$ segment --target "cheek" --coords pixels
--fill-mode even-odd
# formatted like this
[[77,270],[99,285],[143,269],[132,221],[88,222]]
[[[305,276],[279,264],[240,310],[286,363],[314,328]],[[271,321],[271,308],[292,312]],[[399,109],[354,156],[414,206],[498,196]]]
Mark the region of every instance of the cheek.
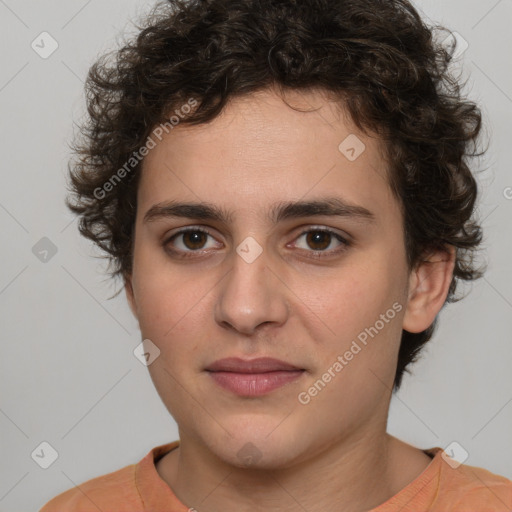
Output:
[[[324,353],[314,375],[303,390],[311,400],[310,412],[315,411],[311,416],[318,418],[323,415],[322,422],[339,428],[340,422],[348,429],[363,421],[386,404],[391,391],[396,370],[396,364],[401,332],[401,314],[390,304],[384,309],[368,310],[364,303],[358,311],[356,304],[350,304],[350,311],[346,310],[348,321],[338,320],[338,336],[327,346],[321,347]],[[384,315],[385,320],[381,319],[380,314]]]
[[171,268],[163,250],[155,247],[151,247],[149,243],[143,244],[144,240],[139,240],[139,245],[134,252],[133,275],[133,290],[137,308],[137,315],[142,335],[161,343],[167,338],[178,328],[182,328],[181,323],[185,318],[189,321],[196,313],[200,302],[207,292],[208,284],[197,278],[191,273],[186,274],[178,268]]
[[[385,262],[381,256],[376,256],[342,268],[338,275],[322,286],[314,296],[310,295],[308,305],[318,311],[321,318],[325,318],[334,334],[345,338],[356,335],[362,329],[374,323],[382,313],[392,306],[393,302],[400,299],[398,281],[393,270],[394,263]],[[308,297],[308,291],[304,289],[304,296]]]
[[192,289],[180,281],[172,282],[159,280],[155,282],[145,282],[137,296],[139,311],[139,323],[142,335],[153,340],[155,344],[164,346],[178,335],[186,335],[188,331],[194,331],[193,327],[201,325],[199,318],[202,310],[200,306],[201,296],[197,289]]
[[312,339],[322,339],[322,364],[319,368],[320,373],[327,371],[336,363],[338,356],[342,357],[343,370],[339,371],[335,380],[352,393],[365,393],[358,388],[370,379],[377,384],[379,378],[388,383],[393,379],[402,330],[402,320],[405,309],[403,290],[403,276],[396,274],[401,262],[385,257],[380,253],[363,263],[359,262],[343,270],[330,288],[324,290],[323,301],[317,296],[314,309],[325,325],[329,327],[328,332],[323,327],[324,337],[316,336]]

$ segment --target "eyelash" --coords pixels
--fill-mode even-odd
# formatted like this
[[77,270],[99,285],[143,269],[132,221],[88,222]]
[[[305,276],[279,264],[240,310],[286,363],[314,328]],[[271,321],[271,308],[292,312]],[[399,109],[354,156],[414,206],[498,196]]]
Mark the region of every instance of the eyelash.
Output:
[[[344,251],[351,246],[351,242],[344,238],[336,232],[325,228],[311,228],[300,233],[297,237],[298,238],[310,233],[317,233],[317,232],[329,234],[343,244],[340,248],[328,251],[317,251],[301,249],[311,254],[312,257],[326,257],[325,254],[330,255],[337,254]],[[183,229],[175,233],[164,241],[163,244],[167,251],[182,258],[186,258],[195,257],[194,253],[200,253],[201,249],[195,250],[189,250],[185,251],[173,249],[167,247],[174,239],[188,232],[199,232],[213,237],[208,230],[198,227],[191,227],[189,228]]]

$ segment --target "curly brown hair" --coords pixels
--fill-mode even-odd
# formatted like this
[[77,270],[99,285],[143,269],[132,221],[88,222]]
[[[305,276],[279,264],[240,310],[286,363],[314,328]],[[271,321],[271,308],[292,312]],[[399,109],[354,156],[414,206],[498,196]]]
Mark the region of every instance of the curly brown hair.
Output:
[[[79,231],[106,252],[114,276],[130,277],[132,265],[132,249],[137,189],[145,147],[155,126],[169,122],[169,113],[176,112],[181,123],[202,124],[218,116],[230,98],[274,86],[302,90],[320,88],[338,97],[359,129],[377,134],[385,143],[389,166],[389,183],[402,209],[408,266],[412,270],[430,251],[451,245],[456,248],[455,268],[446,303],[455,301],[457,281],[478,279],[484,273],[475,267],[475,253],[482,239],[481,228],[473,218],[478,187],[469,167],[469,158],[483,153],[477,153],[477,141],[481,127],[481,110],[462,95],[463,84],[453,76],[450,65],[455,50],[433,37],[448,32],[439,26],[429,28],[407,0],[174,0],[156,5],[133,39],[126,41],[123,47],[100,57],[90,68],[86,83],[88,117],[73,145],[75,156],[70,163],[71,193],[66,203],[80,218]],[[403,331],[394,386],[398,390],[406,367],[416,359],[422,346],[433,336],[437,320],[421,334]],[[198,103],[194,110],[179,108],[192,102]]]

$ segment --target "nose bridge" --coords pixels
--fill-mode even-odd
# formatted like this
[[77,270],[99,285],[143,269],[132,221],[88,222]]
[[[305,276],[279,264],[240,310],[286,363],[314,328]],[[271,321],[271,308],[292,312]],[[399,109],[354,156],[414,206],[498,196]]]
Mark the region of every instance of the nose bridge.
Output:
[[271,322],[280,323],[285,320],[287,311],[286,300],[279,282],[268,267],[269,261],[268,255],[253,237],[247,237],[236,248],[232,255],[232,266],[226,277],[222,282],[216,305],[216,321],[221,324],[228,324],[240,332],[251,333],[261,324]]

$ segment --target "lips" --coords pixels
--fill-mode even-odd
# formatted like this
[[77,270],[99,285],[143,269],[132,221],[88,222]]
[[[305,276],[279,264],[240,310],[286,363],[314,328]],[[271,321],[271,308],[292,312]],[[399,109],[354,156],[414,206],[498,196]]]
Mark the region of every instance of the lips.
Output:
[[286,362],[271,358],[259,358],[251,360],[245,360],[238,358],[227,358],[219,360],[208,366],[206,370],[216,384],[223,389],[242,397],[255,397],[264,395],[298,379],[302,376],[305,370]]
[[302,370],[302,369],[286,362],[271,358],[260,358],[249,360],[244,360],[240,358],[233,357],[219,360],[207,367],[206,370],[216,372],[220,371],[224,372],[247,373],[265,373],[277,371],[293,371]]

